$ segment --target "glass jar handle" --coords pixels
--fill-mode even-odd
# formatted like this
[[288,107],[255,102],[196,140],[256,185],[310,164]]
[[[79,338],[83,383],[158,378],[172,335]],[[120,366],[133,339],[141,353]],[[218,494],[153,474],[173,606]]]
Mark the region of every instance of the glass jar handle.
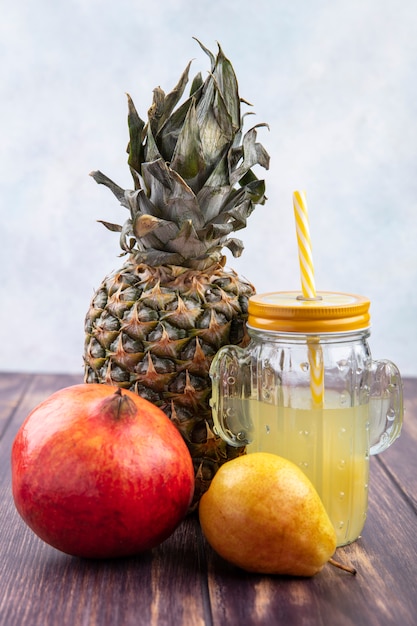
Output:
[[388,448],[399,436],[401,431],[403,419],[403,393],[401,375],[396,365],[390,361],[386,360],[372,362],[369,404],[370,432],[370,451],[371,455],[379,454]]
[[243,398],[250,396],[251,379],[250,356],[247,351],[237,346],[224,346],[218,352],[213,359],[210,370],[210,375],[212,382],[212,397],[210,402],[212,410],[215,432],[230,445],[236,447],[242,447],[252,442],[253,425],[250,417],[245,410],[245,406],[242,402]]

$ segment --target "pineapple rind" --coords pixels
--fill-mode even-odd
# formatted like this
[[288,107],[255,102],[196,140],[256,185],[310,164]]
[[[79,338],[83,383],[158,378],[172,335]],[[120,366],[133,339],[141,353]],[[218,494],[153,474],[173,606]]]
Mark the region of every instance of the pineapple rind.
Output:
[[194,463],[196,478],[196,488],[192,509],[196,506],[221,463],[243,453],[244,449],[231,448],[214,433],[210,404],[211,388],[208,373],[212,359],[220,346],[230,343],[242,346],[247,345],[248,337],[245,324],[248,298],[255,292],[253,286],[219,264],[213,266],[204,272],[173,266],[152,267],[144,264],[138,265],[130,260],[118,271],[107,277],[94,295],[86,318],[85,365],[85,381],[91,383],[106,383],[132,390],[160,407],[178,427],[190,451]]

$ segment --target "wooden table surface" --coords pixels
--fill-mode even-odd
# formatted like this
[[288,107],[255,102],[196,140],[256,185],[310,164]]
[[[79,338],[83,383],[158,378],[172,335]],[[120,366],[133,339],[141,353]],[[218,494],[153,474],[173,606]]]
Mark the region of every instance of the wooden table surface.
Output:
[[337,550],[337,558],[358,568],[354,577],[327,564],[318,575],[309,579],[248,574],[226,563],[210,549],[202,537],[196,516],[189,516],[169,539],[156,549],[133,558],[110,561],[89,561],[68,556],[46,545],[27,528],[16,512],[11,495],[10,449],[17,430],[30,410],[55,390],[81,381],[77,376],[2,373],[0,381],[0,626],[191,626],[266,625],[285,624],[289,626],[321,625],[326,626],[416,626],[417,619],[417,379],[404,379],[405,407],[405,422],[402,435],[389,450],[371,459],[369,514],[362,537],[352,545]]

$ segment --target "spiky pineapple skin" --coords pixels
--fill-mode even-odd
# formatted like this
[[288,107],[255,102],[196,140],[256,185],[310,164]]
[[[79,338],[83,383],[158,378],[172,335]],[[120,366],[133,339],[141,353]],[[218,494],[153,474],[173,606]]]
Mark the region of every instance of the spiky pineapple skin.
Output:
[[201,496],[208,487],[214,474],[223,463],[243,453],[245,449],[231,447],[214,433],[210,402],[211,395],[210,364],[217,350],[224,345],[232,344],[244,347],[249,341],[246,326],[248,298],[255,292],[252,285],[218,263],[201,272],[178,266],[151,266],[136,262],[132,257],[117,271],[105,278],[93,297],[85,321],[85,382],[111,384],[132,390],[159,406],[177,426],[189,449],[194,462],[196,487],[191,511],[196,507]]

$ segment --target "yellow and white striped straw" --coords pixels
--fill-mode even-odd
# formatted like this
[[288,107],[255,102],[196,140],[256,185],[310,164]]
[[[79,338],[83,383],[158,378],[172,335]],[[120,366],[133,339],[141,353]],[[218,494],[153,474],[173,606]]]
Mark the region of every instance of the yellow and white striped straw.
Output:
[[302,294],[306,298],[316,298],[316,292],[310,235],[308,211],[306,201],[306,193],[303,191],[295,191],[293,194],[293,201],[296,226],[299,262],[300,266]]
[[[293,201],[296,226],[302,293],[304,298],[308,299],[312,299],[316,298],[316,292],[310,235],[308,211],[306,200],[306,193],[303,191],[295,191],[293,194]],[[320,345],[318,339],[312,337],[308,339],[308,354],[310,377],[310,388],[313,404],[316,408],[323,406],[324,392],[324,376],[323,353]]]
[[308,356],[310,372],[310,388],[313,404],[316,408],[323,406],[324,392],[324,375],[323,352],[318,340],[309,337],[308,342]]

